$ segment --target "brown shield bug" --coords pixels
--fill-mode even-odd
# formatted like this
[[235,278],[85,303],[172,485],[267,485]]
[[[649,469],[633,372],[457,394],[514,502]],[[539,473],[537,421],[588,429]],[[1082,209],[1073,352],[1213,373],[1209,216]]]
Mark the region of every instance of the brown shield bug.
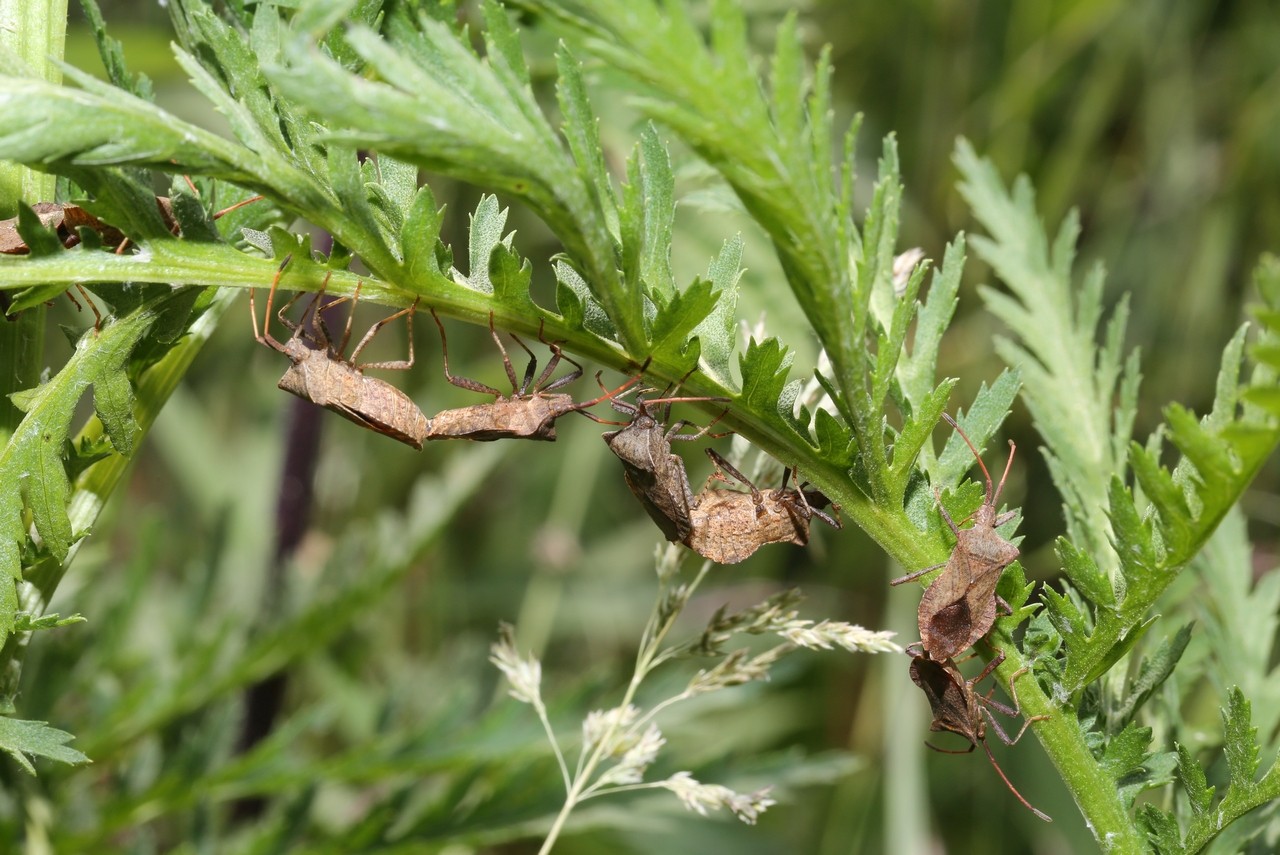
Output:
[[1026,719],[1016,736],[1010,738],[994,716],[992,709],[1010,716],[1019,716],[1020,710],[1014,690],[1014,681],[1027,671],[1023,668],[1010,677],[1009,696],[1015,700],[1015,707],[1010,707],[991,698],[994,688],[985,695],[977,693],[974,687],[993,672],[1004,660],[1005,656],[1002,650],[974,679],[966,680],[952,660],[938,661],[926,656],[920,642],[908,646],[907,653],[913,658],[908,670],[912,681],[923,690],[932,708],[933,720],[930,729],[935,732],[953,732],[970,742],[968,749],[955,750],[943,749],[926,742],[928,747],[941,753],[959,754],[972,752],[977,744],[981,743],[995,769],[1009,789],[1021,803],[1042,820],[1052,821],[1050,817],[1034,807],[1016,790],[997,762],[986,740],[987,724],[1006,745],[1016,745],[1032,722],[1048,719],[1047,714]]
[[[1008,613],[1012,610],[994,591],[1005,568],[1019,557],[1019,549],[999,535],[994,529],[1016,516],[1014,512],[997,515],[996,504],[1010,469],[1016,447],[1010,440],[1010,454],[999,485],[993,488],[991,477],[974,445],[948,414],[942,417],[954,427],[970,448],[982,469],[986,482],[986,495],[983,503],[973,515],[974,525],[967,529],[959,529],[938,499],[939,510],[956,537],[956,545],[942,572],[926,589],[918,609],[918,622],[923,648],[934,661],[941,662],[952,658],[972,645],[989,632],[995,620],[998,606]],[[917,578],[933,570],[936,566],[920,570],[891,581],[890,585],[897,585]]]
[[842,527],[839,520],[818,509],[830,503],[819,491],[805,490],[798,477],[795,489],[785,487],[792,470],[784,470],[782,488],[761,490],[714,450],[707,448],[706,453],[717,468],[711,479],[727,480],[722,473],[727,473],[748,488],[750,493],[706,487],[697,495],[689,517],[691,531],[682,541],[700,555],[718,563],[731,564],[743,561],[763,545],[773,543],[791,543],[803,546],[808,543],[810,520],[815,516],[837,529]]
[[[489,327],[492,338],[501,353],[505,370],[512,387],[511,395],[504,396],[498,390],[474,380],[454,376],[449,372],[446,334],[442,323],[433,308],[432,315],[440,331],[446,379],[455,386],[495,397],[494,402],[443,411],[429,419],[424,440],[466,439],[476,441],[491,441],[510,438],[550,441],[556,440],[555,423],[559,417],[571,412],[580,411],[612,398],[639,381],[635,377],[619,388],[587,402],[575,402],[570,395],[562,393],[547,394],[580,378],[583,372],[580,365],[561,351],[558,345],[544,341],[552,351],[552,357],[537,380],[532,380],[537,366],[536,357],[516,335],[511,336],[531,357],[522,382],[518,383],[507,352],[495,330],[491,312]],[[576,369],[552,382],[550,378],[562,359],[572,364]]]
[[[692,531],[691,510],[696,503],[682,458],[671,450],[672,441],[692,441],[706,435],[719,417],[693,435],[679,433],[687,423],[679,420],[668,427],[665,423],[671,403],[720,400],[706,397],[644,399],[638,396],[635,404],[611,399],[611,405],[618,411],[631,416],[631,420],[621,430],[606,432],[603,437],[610,449],[623,462],[627,484],[668,541],[685,542]],[[667,404],[667,412],[659,420],[647,408],[655,404]]]
[[[373,325],[359,342],[349,358],[342,355],[349,340],[354,309],[359,297],[360,283],[352,298],[342,297],[334,303],[351,301],[352,305],[341,342],[334,347],[318,305],[330,277],[330,272],[296,324],[283,316],[302,293],[297,294],[279,311],[278,318],[293,334],[283,344],[269,334],[268,325],[274,296],[282,274],[291,258],[287,256],[278,269],[271,285],[262,330],[258,331],[253,289],[250,290],[250,307],[255,339],[287,356],[292,364],[278,383],[279,388],[331,410],[359,425],[419,449],[427,429],[427,418],[410,398],[389,383],[363,374],[366,368],[407,369],[413,365],[412,318],[417,302]],[[407,316],[409,327],[409,355],[408,360],[360,364],[356,361],[360,353],[384,325],[402,316]],[[307,315],[315,315],[315,332],[307,330]]]

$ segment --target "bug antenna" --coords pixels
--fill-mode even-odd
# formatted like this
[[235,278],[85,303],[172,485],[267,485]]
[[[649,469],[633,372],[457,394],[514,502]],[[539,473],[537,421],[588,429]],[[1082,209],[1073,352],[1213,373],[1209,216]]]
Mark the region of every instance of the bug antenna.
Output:
[[[978,450],[970,440],[968,436],[953,418],[948,413],[943,413],[942,417],[954,428],[971,450],[983,472],[986,482],[987,503],[994,504],[999,491],[993,488],[993,481]],[[1000,482],[1002,488],[1004,483],[1004,477]],[[1005,475],[1009,470],[1007,465]]]
[[994,495],[991,501],[993,505],[997,502],[1011,468],[1012,461],[1016,450],[1016,444],[1011,440],[1009,440],[1010,451],[1006,466],[999,483],[995,489]]
[[1047,822],[1052,822],[1051,817],[1031,805],[1017,790],[1009,780],[997,762],[988,744],[983,739],[982,744],[993,766],[1008,788],[1022,804],[1039,818]]

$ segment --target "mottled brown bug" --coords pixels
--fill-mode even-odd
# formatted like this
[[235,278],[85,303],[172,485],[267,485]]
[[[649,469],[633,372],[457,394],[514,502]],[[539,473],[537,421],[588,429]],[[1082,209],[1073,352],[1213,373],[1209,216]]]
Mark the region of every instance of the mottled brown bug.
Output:
[[607,432],[602,436],[610,449],[623,463],[626,483],[669,542],[685,542],[692,531],[691,510],[696,503],[682,458],[671,451],[672,441],[693,441],[707,434],[718,418],[694,434],[679,433],[687,423],[682,420],[668,426],[649,411],[648,407],[655,404],[668,405],[678,402],[709,401],[722,399],[702,397],[644,399],[638,396],[635,404],[613,399],[610,404],[620,412],[631,416],[631,421],[620,430]]
[[727,473],[748,488],[750,493],[707,487],[698,493],[690,510],[690,530],[683,542],[700,555],[718,563],[731,564],[743,561],[763,545],[773,543],[791,543],[802,546],[808,543],[811,518],[817,517],[838,530],[842,527],[839,520],[819,509],[830,503],[826,496],[815,490],[806,490],[797,477],[797,486],[791,489],[785,486],[792,470],[784,470],[782,487],[762,491],[713,449],[706,449],[707,454],[717,469],[710,480],[727,480],[722,473]]
[[911,657],[909,672],[911,679],[926,694],[933,716],[930,731],[955,733],[970,742],[968,749],[953,750],[940,748],[926,741],[927,746],[938,752],[955,754],[970,753],[981,743],[991,763],[1006,785],[1020,802],[1042,820],[1052,821],[1050,817],[1034,807],[1016,790],[997,762],[986,741],[987,723],[1006,745],[1015,745],[1033,722],[1048,719],[1048,715],[1034,716],[1024,721],[1016,736],[1010,738],[994,716],[992,709],[1016,718],[1020,713],[1013,682],[1027,671],[1024,667],[1012,675],[1009,681],[1009,694],[1016,704],[1012,708],[992,698],[993,689],[985,695],[978,694],[974,687],[989,676],[1006,658],[1002,650],[975,678],[966,680],[952,660],[936,661],[926,655],[920,642],[907,646],[907,652]]
[[[359,425],[419,449],[428,426],[426,416],[403,392],[386,382],[363,374],[366,368],[397,370],[408,369],[413,363],[412,319],[417,302],[373,325],[359,342],[349,358],[342,357],[350,336],[355,306],[359,299],[360,282],[353,297],[341,297],[328,306],[351,300],[351,309],[341,341],[335,349],[318,306],[331,275],[327,273],[320,289],[313,297],[297,323],[288,320],[284,314],[302,294],[296,294],[278,313],[279,320],[293,332],[283,344],[269,334],[268,325],[275,293],[290,256],[281,263],[272,282],[261,332],[257,326],[254,292],[250,290],[250,307],[255,339],[287,356],[292,364],[278,383],[278,387],[332,411]],[[408,360],[360,364],[355,360],[382,326],[405,315],[409,326],[409,355]],[[307,331],[308,315],[315,318],[315,331]]]
[[892,580],[890,585],[897,585],[917,578],[941,566],[944,570],[926,589],[918,609],[918,624],[923,646],[929,657],[938,663],[952,658],[971,646],[990,631],[1000,607],[1006,614],[1011,612],[1009,605],[994,593],[1003,571],[1020,555],[1018,548],[999,535],[994,529],[1014,518],[1015,512],[996,515],[996,504],[1010,469],[1016,447],[1010,440],[1010,453],[1000,484],[993,488],[991,477],[976,448],[951,417],[944,414],[943,418],[956,429],[974,454],[986,480],[986,495],[983,503],[974,514],[974,525],[967,529],[959,529],[938,499],[939,510],[955,535],[956,543],[951,556],[945,565],[935,565]]
[[[493,402],[443,411],[430,418],[423,438],[428,441],[451,439],[490,441],[513,438],[554,442],[556,438],[555,421],[567,413],[584,410],[615,396],[639,381],[637,376],[617,389],[585,402],[575,402],[570,395],[562,393],[547,394],[580,378],[583,372],[582,366],[561,351],[557,344],[545,342],[552,352],[552,357],[537,380],[533,380],[537,365],[536,357],[518,336],[510,335],[530,357],[523,381],[519,383],[507,352],[494,328],[492,312],[489,321],[490,333],[502,357],[504,367],[512,388],[511,394],[505,396],[496,389],[477,381],[452,375],[449,371],[446,332],[434,308],[431,313],[440,332],[446,380],[455,386],[495,397]],[[551,377],[562,359],[572,364],[575,370],[553,381]]]

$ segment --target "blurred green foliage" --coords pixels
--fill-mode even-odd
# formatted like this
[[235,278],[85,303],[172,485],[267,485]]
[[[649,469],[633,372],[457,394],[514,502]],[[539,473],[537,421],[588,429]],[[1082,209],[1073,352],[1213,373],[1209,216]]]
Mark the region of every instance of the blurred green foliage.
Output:
[[[491,701],[500,688],[484,656],[499,619],[513,620],[542,661],[565,728],[625,674],[652,597],[652,526],[637,510],[592,423],[565,420],[559,443],[516,455],[505,448],[407,450],[337,419],[322,417],[316,501],[301,546],[286,566],[284,591],[269,592],[272,536],[290,400],[273,388],[284,364],[253,342],[239,306],[229,313],[144,445],[129,482],[59,592],[52,610],[83,611],[91,622],[38,636],[25,667],[24,715],[72,731],[95,765],[73,770],[42,763],[38,780],[9,774],[4,786],[47,790],[59,818],[14,815],[15,801],[0,793],[5,833],[48,834],[58,851],[280,851],[300,814],[356,815],[369,791],[394,792],[409,778],[476,768],[515,753],[549,762],[540,734],[521,707]],[[1166,400],[1208,410],[1220,351],[1241,318],[1249,270],[1280,233],[1280,82],[1273,55],[1280,18],[1264,5],[1078,1],[1057,4],[813,2],[800,19],[811,45],[832,43],[838,110],[865,113],[864,140],[896,132],[906,188],[902,245],[920,245],[935,259],[957,229],[974,227],[955,187],[954,138],[963,134],[1006,175],[1029,173],[1050,226],[1078,206],[1083,224],[1080,258],[1107,264],[1109,294],[1132,292],[1130,340],[1146,354],[1137,433],[1146,435]],[[712,699],[665,726],[678,750],[724,783],[776,780],[792,751],[810,751],[816,760],[784,785],[757,829],[691,817],[664,793],[585,808],[558,851],[911,852],[938,839],[952,852],[1087,851],[1093,843],[1033,739],[999,757],[1029,799],[1060,821],[1047,828],[1014,807],[982,758],[935,756],[921,750],[927,724],[901,659],[804,656],[793,658],[771,684]],[[914,634],[912,591],[889,591],[884,556],[854,529],[818,537],[808,549],[766,549],[744,567],[718,569],[689,625],[724,602],[745,604],[782,585],[801,585],[816,614]],[[724,237],[741,228],[747,244],[739,316],[750,321],[767,309],[771,332],[799,344],[806,328],[790,302],[778,302],[777,269],[764,237],[742,214],[715,207],[714,188],[677,213],[674,267],[683,281],[702,271]],[[404,789],[404,799],[478,851],[534,851],[485,836],[494,827],[536,834],[557,800],[490,770],[440,793]],[[135,3],[103,8],[132,65],[154,77],[161,103],[187,119],[218,126],[172,64],[164,18],[128,26]],[[997,325],[968,288],[944,344],[939,373],[963,378],[951,401],[964,403],[1002,368],[990,343]],[[1047,540],[1061,529],[1061,507],[1037,454],[1021,454],[1007,498],[1024,509],[1024,562],[1032,576],[1055,572]],[[235,757],[243,689],[281,666],[289,676],[280,730],[251,755]],[[1161,699],[1182,712],[1181,733],[1219,733],[1221,701],[1182,701],[1216,672],[1215,644],[1195,638],[1187,657],[1202,664]],[[441,380],[431,337],[419,336],[419,364],[397,383],[430,410],[473,402]],[[487,336],[461,329],[450,340],[454,372],[498,385],[501,373]],[[479,189],[433,179],[437,199],[449,207],[444,239],[461,248]],[[1185,595],[1163,626],[1193,616],[1230,635],[1229,600]],[[611,164],[626,156],[634,117],[619,103],[598,103]],[[1274,553],[1275,471],[1254,483],[1261,554]],[[546,259],[557,248],[527,210],[511,214],[524,256]],[[266,822],[230,824],[227,802],[256,794],[278,799]],[[1248,689],[1263,745],[1274,745],[1279,714],[1274,695]],[[770,48],[783,3],[747,3],[761,50]],[[1252,569],[1242,522],[1214,542],[1235,557],[1235,585]],[[1021,409],[1006,428],[1025,450],[1037,444]],[[83,38],[73,30],[68,62],[92,69]],[[373,358],[397,358],[404,341],[389,335]],[[550,69],[552,40],[534,33],[530,43]],[[825,755],[833,746],[866,758],[855,767]],[[65,344],[49,336],[48,364],[66,361]],[[680,189],[694,190],[703,176],[689,163]],[[1221,587],[1189,574],[1179,585]],[[969,280],[992,280],[973,260]],[[1224,838],[1217,852],[1247,844]]]

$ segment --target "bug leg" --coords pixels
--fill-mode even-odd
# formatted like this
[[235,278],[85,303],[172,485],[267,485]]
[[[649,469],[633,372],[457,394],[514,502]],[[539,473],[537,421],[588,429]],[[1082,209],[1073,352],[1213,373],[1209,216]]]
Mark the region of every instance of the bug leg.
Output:
[[[374,324],[361,340],[353,352],[349,361],[359,370],[370,368],[393,370],[406,370],[412,367],[414,363],[414,342],[412,328],[412,322],[420,297],[409,306]],[[406,316],[408,345],[408,358],[404,360],[386,361],[366,363],[362,365],[357,363],[356,359],[360,353],[382,327],[402,316]]]
[[958,527],[949,515],[941,500],[940,491],[936,486],[934,489],[936,502],[939,512],[953,532],[957,539],[959,539],[960,533]]
[[291,255],[287,255],[277,270],[270,288],[262,330],[259,333],[256,317],[255,289],[249,288],[249,304],[253,331],[255,340],[281,352],[285,352],[285,347],[268,332],[268,321],[271,313],[272,303],[279,281],[285,268],[291,260]]
[[1034,716],[1025,720],[1015,736],[1010,737],[990,711],[984,705],[981,709],[982,713],[986,716],[991,727],[1003,743],[1007,745],[1015,745],[1023,736],[1028,728],[1036,722],[1048,719],[1052,716],[1046,715]]
[[938,564],[932,565],[894,579],[889,582],[890,586],[896,586],[916,579],[932,571],[945,566],[947,562],[943,562]]
[[762,494],[756,486],[727,460],[713,449],[705,449],[707,455],[711,460],[717,471],[722,471],[738,481],[748,488],[754,502],[757,518],[764,513],[764,502]]
[[[689,423],[682,420],[675,423],[667,430],[667,440],[672,441],[694,441],[706,436],[713,438],[719,438],[730,435],[731,432],[710,433],[711,428],[721,420],[728,412],[727,407],[714,419],[694,434],[680,434],[679,430]],[[688,402],[719,401],[725,399],[713,397],[684,397],[660,399],[663,403]]]
[[507,352],[495,330],[494,323],[494,315],[492,310],[489,315],[489,329],[492,339],[502,355],[504,368],[511,384],[512,392],[512,397],[523,396],[536,369],[536,358],[530,349],[515,335],[511,334],[512,339],[529,355],[530,361],[526,369],[523,383],[518,386],[515,373]]
[[[560,388],[577,380],[584,374],[583,366],[562,351],[558,345],[553,343],[548,345],[553,355],[542,375],[534,386],[535,390],[547,392]],[[575,366],[575,370],[545,385],[554,367],[561,359]]]
[[1016,518],[1018,512],[1015,509],[1001,514],[996,517],[993,524],[996,527],[1001,526]]
[[1008,788],[1023,805],[1041,819],[1048,822],[1052,821],[1050,817],[1032,806],[1014,787],[996,761],[994,755],[991,751],[985,740],[983,742],[984,748],[993,766]]
[[442,345],[443,361],[443,370],[448,382],[456,386],[483,394],[490,394],[500,399],[502,395],[497,389],[467,378],[457,377],[451,374],[448,367],[447,340],[443,325],[433,307],[431,313],[440,332]]
[[[344,353],[349,342],[355,312],[363,282],[358,280],[351,302],[351,306],[348,315],[341,342],[337,348],[336,352],[339,357]],[[354,354],[352,360],[354,363]]]
[[[304,331],[307,326],[308,313],[312,315],[313,340],[317,343],[327,352],[340,359],[342,351],[334,352],[332,346],[332,339],[323,316],[324,310],[332,306],[347,301],[345,297],[323,304],[324,298],[331,275],[329,271],[301,317],[295,335],[307,335]],[[359,283],[356,290],[358,295]]]

